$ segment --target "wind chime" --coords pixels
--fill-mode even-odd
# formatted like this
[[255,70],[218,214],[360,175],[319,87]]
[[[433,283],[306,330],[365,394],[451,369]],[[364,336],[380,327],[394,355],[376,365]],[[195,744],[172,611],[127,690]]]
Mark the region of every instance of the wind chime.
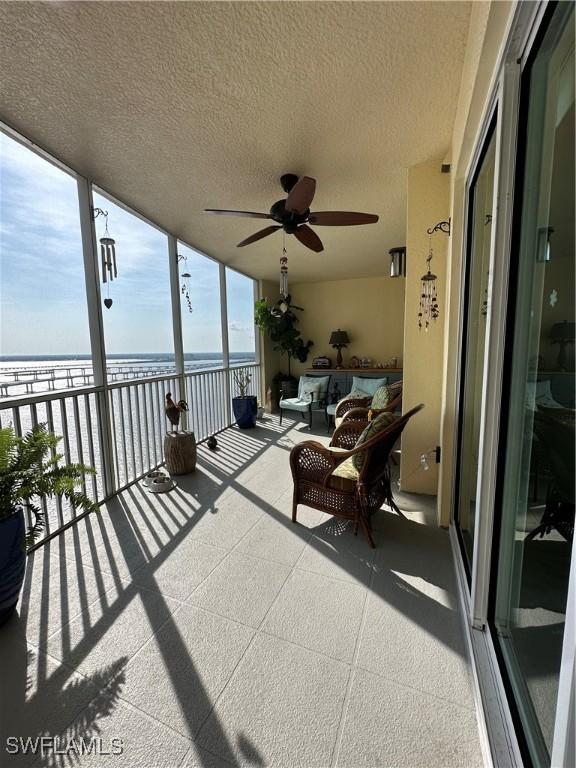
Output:
[[187,304],[189,313],[193,313],[193,309],[190,297],[190,282],[191,274],[187,270],[187,256],[178,255],[178,261],[184,261],[184,271],[181,275],[182,282],[181,289],[181,294],[185,297]]
[[427,332],[432,322],[437,320],[439,316],[439,308],[437,294],[437,276],[431,270],[431,262],[433,257],[432,240],[432,235],[439,230],[450,236],[451,228],[451,220],[440,222],[426,231],[429,237],[429,248],[428,255],[426,259],[427,267],[427,271],[421,278],[420,310],[418,314],[418,325],[420,330],[423,328]]
[[103,283],[107,284],[107,296],[104,300],[104,305],[108,308],[112,307],[113,301],[110,295],[110,284],[117,275],[117,269],[115,245],[115,240],[110,237],[108,230],[108,212],[98,208],[93,208],[93,218],[95,219],[100,215],[104,216],[105,220],[105,228],[104,235],[100,240],[101,271]]
[[421,278],[420,310],[418,316],[418,321],[419,329],[424,328],[427,332],[431,322],[439,317],[439,310],[437,298],[437,290],[436,286],[437,276],[431,272],[430,265],[433,257],[432,242],[432,238],[430,233],[429,238],[429,252],[426,259],[428,270]]
[[283,254],[280,260],[280,297],[286,299],[288,296],[288,261],[287,254],[285,246],[283,246]]

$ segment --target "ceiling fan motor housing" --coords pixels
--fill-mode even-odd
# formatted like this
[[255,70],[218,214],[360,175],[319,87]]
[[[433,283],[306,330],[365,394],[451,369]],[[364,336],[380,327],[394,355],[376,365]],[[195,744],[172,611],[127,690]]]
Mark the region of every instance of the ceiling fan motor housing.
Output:
[[299,178],[297,174],[287,173],[281,176],[280,181],[283,190],[288,194],[296,184]]
[[286,200],[282,199],[274,203],[270,209],[270,215],[272,219],[282,225],[286,233],[290,234],[294,232],[299,225],[305,223],[308,219],[310,211],[306,210],[304,213],[288,212],[285,207]]

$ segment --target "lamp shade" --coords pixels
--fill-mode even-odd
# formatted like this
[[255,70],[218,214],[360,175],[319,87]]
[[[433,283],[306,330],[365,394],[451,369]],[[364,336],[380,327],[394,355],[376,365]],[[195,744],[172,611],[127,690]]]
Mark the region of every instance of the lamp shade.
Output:
[[329,343],[332,347],[343,346],[349,344],[349,339],[346,331],[338,330],[332,332]]
[[551,339],[555,342],[574,342],[575,338],[575,333],[576,323],[565,321],[553,325],[550,332]]

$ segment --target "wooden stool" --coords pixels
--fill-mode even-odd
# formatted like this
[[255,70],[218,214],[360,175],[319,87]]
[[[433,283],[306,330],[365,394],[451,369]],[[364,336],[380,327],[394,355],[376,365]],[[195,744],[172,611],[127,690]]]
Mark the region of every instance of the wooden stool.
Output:
[[195,436],[193,432],[185,431],[176,431],[166,433],[164,440],[164,455],[166,468],[171,475],[181,475],[195,471],[197,452]]

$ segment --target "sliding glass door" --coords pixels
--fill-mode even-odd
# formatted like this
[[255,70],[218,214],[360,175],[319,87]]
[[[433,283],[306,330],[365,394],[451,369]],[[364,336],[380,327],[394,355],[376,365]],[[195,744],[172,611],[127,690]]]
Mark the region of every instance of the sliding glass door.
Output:
[[505,677],[524,732],[531,761],[537,766],[549,766],[555,719],[574,525],[574,445],[575,441],[574,364],[575,317],[574,298],[574,183],[574,12],[572,3],[557,3],[523,76],[524,155],[519,161],[523,177],[516,191],[519,207],[512,253],[511,289],[516,298],[512,326],[507,331],[508,384],[502,416],[503,441],[500,456],[500,487],[495,512],[500,531],[499,547],[495,554],[491,620]]
[[480,441],[481,408],[488,305],[488,288],[490,273],[490,262],[494,192],[495,145],[495,118],[483,148],[470,186],[468,203],[469,213],[464,302],[464,326],[461,371],[460,412],[458,443],[458,461],[455,518],[469,578],[472,570],[476,513],[476,498]]

